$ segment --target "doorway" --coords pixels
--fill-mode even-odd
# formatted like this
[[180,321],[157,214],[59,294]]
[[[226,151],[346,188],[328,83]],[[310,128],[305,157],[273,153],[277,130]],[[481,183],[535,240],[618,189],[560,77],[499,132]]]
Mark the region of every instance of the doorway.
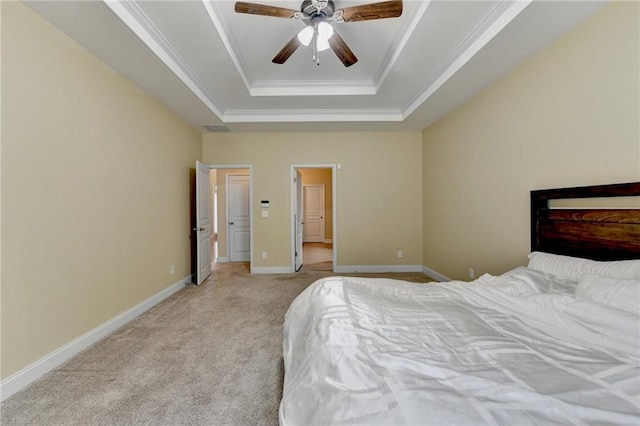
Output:
[[[200,206],[199,216],[208,216],[210,222],[208,228],[211,234],[207,236],[207,242],[202,241],[197,247],[196,256],[200,265],[208,263],[214,273],[219,263],[242,262],[248,263],[248,269],[251,271],[253,238],[252,211],[252,167],[245,165],[234,166],[204,165],[201,162],[197,169],[202,169],[201,174],[208,174],[200,180],[202,188],[206,180],[208,193],[204,190],[197,191],[197,199],[195,204]],[[196,274],[196,280],[204,281],[205,273]],[[200,231],[196,231],[198,240],[202,236]],[[230,253],[230,248],[236,251]]]
[[294,271],[334,271],[336,267],[337,249],[335,218],[336,204],[336,165],[316,164],[306,164],[304,165],[292,165],[291,175],[292,211],[292,265]]
[[[235,262],[251,262],[252,237],[251,196],[252,191],[251,168],[229,166],[225,167],[216,166],[211,168],[211,175],[215,174],[216,187],[215,192],[216,207],[214,229],[217,229],[216,242],[217,246],[216,257],[212,259],[213,264]],[[230,251],[237,247],[235,253]],[[243,253],[239,257],[238,253]]]
[[230,262],[244,262],[249,261],[250,253],[250,217],[249,178],[248,174],[230,173],[226,175],[227,201],[227,212],[228,256]]

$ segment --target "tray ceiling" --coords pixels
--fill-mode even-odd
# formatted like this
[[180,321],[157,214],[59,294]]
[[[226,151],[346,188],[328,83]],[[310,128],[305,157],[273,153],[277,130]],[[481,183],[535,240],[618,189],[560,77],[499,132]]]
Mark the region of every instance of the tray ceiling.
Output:
[[[272,64],[271,59],[304,25],[302,21],[234,13],[234,1],[115,1],[27,1],[30,7],[195,126],[207,131],[203,126],[224,126],[232,131],[345,130],[421,130],[456,107],[520,62],[597,10],[604,2],[584,1],[488,1],[404,1],[402,17],[359,22],[334,23],[334,27],[359,59],[355,65],[346,69],[331,50],[320,52],[320,65],[313,63],[311,48],[300,47],[283,65]],[[299,10],[301,1],[258,1],[262,4]],[[371,2],[366,1],[334,0],[337,9]]]

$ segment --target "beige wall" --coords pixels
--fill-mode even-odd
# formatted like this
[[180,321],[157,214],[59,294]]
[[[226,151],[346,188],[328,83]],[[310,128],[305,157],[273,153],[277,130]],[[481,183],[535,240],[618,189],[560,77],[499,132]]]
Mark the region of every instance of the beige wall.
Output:
[[[201,154],[201,135],[131,83],[19,2],[2,2],[2,262],[2,379],[12,374],[182,279],[190,274],[189,215],[189,170]],[[175,276],[168,273],[172,263],[176,269]]]
[[310,168],[306,169],[299,169],[302,175],[303,185],[310,184],[320,184],[324,185],[325,191],[324,203],[325,205],[325,212],[324,216],[325,220],[325,240],[331,240],[333,237],[333,225],[332,210],[333,206],[332,177],[332,169]]
[[467,279],[468,268],[474,268],[477,273],[499,273],[525,262],[529,247],[529,190],[536,189],[634,181],[640,180],[640,173],[639,4],[635,2],[620,2],[610,5],[523,64],[457,110],[423,132],[424,238],[424,265],[452,278]]
[[[291,164],[341,164],[343,169],[337,172],[337,226],[338,238],[337,245],[338,265],[420,265],[422,249],[422,215],[421,140],[419,132],[383,133],[379,132],[345,133],[213,133],[203,135],[203,162],[210,164],[251,164],[253,168],[254,248],[254,267],[291,267],[291,227],[290,182]],[[270,218],[261,218],[259,200],[270,200]],[[404,250],[404,259],[396,258],[396,250]],[[263,260],[259,254],[263,251],[268,252],[268,259]]]

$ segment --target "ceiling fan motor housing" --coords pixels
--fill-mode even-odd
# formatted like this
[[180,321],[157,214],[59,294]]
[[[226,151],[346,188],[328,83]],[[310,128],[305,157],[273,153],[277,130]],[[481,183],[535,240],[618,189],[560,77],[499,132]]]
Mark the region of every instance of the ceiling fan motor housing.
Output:
[[304,14],[308,15],[311,19],[318,18],[331,17],[335,10],[335,6],[333,1],[329,0],[324,8],[319,12],[316,6],[312,0],[304,0],[301,6],[301,10]]

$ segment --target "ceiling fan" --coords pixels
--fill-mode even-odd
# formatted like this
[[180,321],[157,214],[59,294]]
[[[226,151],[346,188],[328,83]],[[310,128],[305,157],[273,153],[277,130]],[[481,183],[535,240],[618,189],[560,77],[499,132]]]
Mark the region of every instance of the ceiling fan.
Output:
[[356,6],[336,10],[332,0],[304,0],[301,5],[300,11],[273,6],[243,2],[235,2],[235,12],[300,20],[305,24],[305,28],[296,34],[280,51],[271,61],[280,65],[287,61],[300,45],[307,46],[311,44],[313,49],[313,61],[319,65],[319,52],[331,48],[346,68],[355,64],[358,60],[352,51],[334,29],[331,23],[353,22],[397,17],[401,16],[403,7],[402,1],[387,1]]

